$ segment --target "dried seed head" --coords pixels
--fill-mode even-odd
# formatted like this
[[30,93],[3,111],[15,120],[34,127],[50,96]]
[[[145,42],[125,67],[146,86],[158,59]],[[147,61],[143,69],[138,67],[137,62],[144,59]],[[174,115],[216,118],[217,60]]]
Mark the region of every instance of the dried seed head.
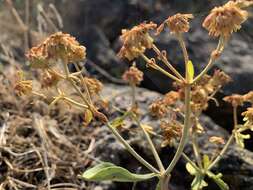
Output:
[[219,7],[215,7],[208,16],[207,16],[202,25],[205,28],[209,31],[209,35],[216,37],[220,36],[224,36],[225,38],[229,38],[230,35],[234,32],[235,32],[241,28],[241,24],[247,19],[248,15],[247,11],[243,10],[234,2],[229,1],[229,2],[224,5]]
[[223,144],[221,145],[225,144],[225,142],[223,138],[221,137],[213,136],[209,138],[209,142],[217,144]]
[[223,98],[223,100],[231,104],[232,104],[233,107],[242,106],[244,101],[244,97],[242,95],[236,94],[232,94],[231,96],[227,96]]
[[171,91],[166,94],[165,95],[163,99],[163,101],[166,106],[171,106],[169,105],[176,104],[174,103],[180,99],[180,96],[178,92],[174,91]]
[[52,70],[47,70],[47,71],[43,73],[41,81],[42,88],[50,88],[54,86],[58,83],[61,78],[61,76],[56,72]]
[[180,137],[181,137],[182,133],[182,125],[178,122],[174,120],[173,121],[165,122],[167,121],[162,121],[160,125],[161,128],[163,132],[164,141],[162,143],[162,147],[164,147],[168,145],[172,145],[172,144],[174,141],[176,139]]
[[15,85],[14,88],[15,91],[18,96],[27,95],[31,93],[32,91],[32,80],[24,80],[24,75],[22,71],[18,71],[18,80]]
[[125,30],[127,29],[122,30],[122,34],[120,37],[123,43],[123,45],[118,55],[121,58],[126,58],[130,61],[138,57],[143,53],[144,53],[146,49],[150,49],[151,48],[153,43],[153,38],[148,34],[149,30],[155,29],[157,25],[151,22],[149,23],[143,23],[139,25],[134,27],[130,30]]
[[248,92],[248,93],[244,95],[244,101],[249,102],[253,104],[253,91],[252,91]]
[[249,122],[252,124],[253,122],[253,107],[247,108],[247,111],[243,112],[242,115],[243,116],[247,119],[245,120]]
[[157,100],[152,103],[149,107],[149,109],[152,115],[156,116],[160,118],[164,117],[167,114],[168,110],[163,101],[164,100],[159,99],[161,100]]
[[139,85],[143,79],[143,72],[138,69],[135,65],[134,63],[127,71],[126,70],[122,77],[123,79],[124,80],[130,84],[133,85]]
[[189,31],[190,27],[189,23],[189,19],[191,19],[195,17],[191,14],[183,14],[179,13],[177,14],[172,16],[167,19],[159,26],[157,30],[157,34],[158,34],[163,30],[165,23],[168,26],[172,34],[173,33],[184,33]]
[[103,88],[103,84],[98,80],[94,78],[85,77],[84,79],[88,88],[90,93],[92,94],[90,95],[95,95],[101,92],[102,88]]
[[231,77],[226,74],[225,72],[218,70],[217,69],[214,73],[212,78],[210,82],[214,87],[224,86],[226,84],[232,81]]
[[80,45],[76,39],[68,34],[65,34],[61,32],[58,32],[50,36],[42,43],[37,46],[32,48],[26,55],[30,62],[33,67],[44,68],[50,67],[50,63],[54,62],[58,59],[65,59],[69,62],[76,62],[85,59],[86,55],[86,49],[85,47]]
[[248,7],[253,5],[253,0],[233,0],[236,4],[238,7],[243,8]]

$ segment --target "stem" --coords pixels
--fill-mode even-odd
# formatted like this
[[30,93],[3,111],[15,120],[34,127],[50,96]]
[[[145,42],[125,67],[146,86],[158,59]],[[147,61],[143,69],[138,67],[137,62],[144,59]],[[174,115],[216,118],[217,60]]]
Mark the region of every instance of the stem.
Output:
[[136,103],[136,88],[135,84],[131,84],[131,91],[132,103],[131,108],[134,109],[135,109],[137,104]]
[[151,171],[157,174],[160,174],[160,172],[150,164],[144,159],[131,147],[127,141],[123,139],[123,138],[118,132],[111,124],[107,122],[107,124],[106,124],[111,131],[114,135],[118,141],[120,141],[129,152],[141,163],[145,166]]
[[[209,170],[214,166],[215,166],[216,163],[218,163],[227,150],[229,146],[230,146],[233,141],[235,134],[234,136],[234,132],[233,132],[227,142],[223,148],[220,153],[213,162],[209,165],[208,170]],[[233,107],[233,118],[234,124],[234,128],[235,130],[238,124],[237,111],[237,107],[235,107],[237,106]]]
[[[202,71],[193,81],[193,83],[195,83],[201,79],[203,75],[204,75],[211,69],[215,62],[216,58],[211,55],[208,63],[204,69]],[[220,37],[219,42],[216,49],[213,51],[216,51],[220,53],[223,51],[224,47],[224,38],[222,37]]]
[[150,66],[150,67],[159,71],[167,76],[173,80],[177,81],[177,82],[181,83],[182,81],[173,75],[169,73],[156,64],[153,63],[152,60],[151,60],[143,54],[141,54],[142,58],[147,62],[148,66]]
[[71,77],[69,77],[70,75],[68,67],[68,61],[65,59],[63,59],[63,63],[66,76],[66,80],[69,81],[72,86],[76,91],[82,99],[87,106],[92,110],[93,108],[89,102],[88,102],[86,98],[81,91],[77,86]]
[[76,106],[83,108],[88,109],[88,106],[77,102],[74,100],[67,97],[62,98]]
[[185,91],[185,104],[186,108],[185,113],[185,117],[183,131],[182,136],[180,140],[179,145],[177,149],[176,153],[170,164],[166,170],[166,172],[165,172],[167,175],[170,174],[173,169],[181,156],[183,152],[185,145],[187,141],[190,127],[191,122],[190,121],[190,117],[191,111],[190,104],[191,90],[191,86],[190,84],[186,84]]
[[156,47],[153,43],[152,47],[153,49],[156,53],[161,59],[162,62],[176,75],[179,79],[184,80],[184,79],[180,73],[176,70],[168,60],[161,52],[157,47],[157,45]]
[[191,99],[191,85],[190,78],[188,75],[188,65],[189,59],[187,51],[183,38],[181,34],[178,34],[177,36],[181,47],[183,52],[185,63],[185,77],[186,81],[185,86],[185,114],[184,125],[181,139],[180,140],[176,153],[173,158],[171,162],[166,170],[165,174],[168,175],[171,173],[182,154],[185,146],[188,140],[190,125],[191,127],[191,105],[190,107]]
[[194,169],[196,169],[200,174],[201,172],[201,171],[195,163],[184,153],[182,153],[182,157],[194,167]]
[[[177,37],[180,45],[183,52],[184,59],[185,63],[185,67],[186,71],[188,70],[188,66],[189,58],[186,47],[185,42],[184,43],[183,37],[181,33],[180,33],[176,35],[178,36]],[[189,77],[188,74],[190,73],[186,72],[185,71],[186,80],[189,81]]]
[[74,64],[75,68],[79,73],[80,71],[80,75],[83,86],[85,90],[87,96],[90,103],[92,103],[90,92],[85,80],[82,74],[82,72],[78,65],[75,63]]
[[220,153],[216,158],[209,166],[207,170],[210,170],[218,163],[225,153],[230,145],[233,141],[234,137],[234,132],[230,137],[226,144],[225,145]]
[[168,186],[170,178],[170,174],[169,176],[164,175],[166,176],[163,176],[160,178],[161,182],[161,190],[169,190]]
[[147,131],[144,129],[139,120],[133,113],[132,115],[133,117],[139,127],[143,130],[145,137],[146,138],[148,142],[153,155],[156,161],[161,173],[164,173],[165,172],[165,168],[164,167],[157,151]]
[[197,161],[198,165],[202,170],[203,168],[201,158],[198,145],[196,138],[196,135],[193,131],[192,138],[192,144],[195,157]]

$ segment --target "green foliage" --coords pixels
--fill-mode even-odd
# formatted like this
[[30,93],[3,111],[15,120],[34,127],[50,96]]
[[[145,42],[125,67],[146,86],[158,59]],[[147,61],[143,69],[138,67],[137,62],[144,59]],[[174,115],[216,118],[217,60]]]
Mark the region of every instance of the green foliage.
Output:
[[192,82],[194,77],[194,72],[195,74],[194,67],[192,61],[188,61],[188,68],[187,72],[189,77],[190,82]]
[[106,162],[99,164],[96,166],[90,169],[89,169],[82,174],[82,176],[85,180],[90,181],[106,181],[108,180],[118,182],[135,182],[147,180],[149,179],[157,176],[158,175],[153,173],[145,174],[135,174],[130,172],[122,167],[116,166],[114,164]]

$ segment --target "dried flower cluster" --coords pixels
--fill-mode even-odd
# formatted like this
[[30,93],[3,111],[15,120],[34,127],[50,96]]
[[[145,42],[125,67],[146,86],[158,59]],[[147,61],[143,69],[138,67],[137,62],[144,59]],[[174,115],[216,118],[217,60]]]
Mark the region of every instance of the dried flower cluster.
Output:
[[86,77],[84,78],[86,85],[87,83],[87,86],[91,95],[95,95],[100,93],[103,87],[103,84],[98,80],[94,78]]
[[164,139],[162,143],[162,147],[168,146],[168,145],[172,146],[177,138],[180,138],[182,134],[182,128],[183,128],[182,124],[174,120],[173,121],[165,122],[167,121],[162,121],[160,125],[161,128],[163,133],[163,137]]
[[159,99],[153,102],[149,107],[151,114],[160,118],[161,118],[165,117],[169,110],[168,107],[173,106],[180,98],[179,93],[175,91],[170,91],[162,98],[164,99]]
[[155,29],[157,25],[151,22],[149,23],[143,23],[137,26],[135,26],[130,30],[125,30],[127,29],[122,30],[122,34],[120,37],[123,43],[123,45],[119,52],[118,56],[122,58],[126,58],[130,61],[138,57],[145,52],[146,49],[150,49],[151,48],[153,43],[153,39],[149,34],[148,32],[153,29]]
[[32,66],[36,68],[48,68],[50,65],[55,64],[58,59],[62,59],[67,61],[68,62],[76,62],[85,59],[86,53],[86,49],[85,47],[80,45],[78,41],[73,37],[68,34],[65,34],[61,32],[59,32],[54,34],[49,37],[42,43],[37,46],[32,48],[26,55]]
[[248,16],[248,12],[244,10],[243,10],[234,2],[230,1],[224,5],[220,7],[215,7],[211,12],[206,18],[203,23],[203,27],[207,29],[208,30],[210,35],[215,37],[222,36],[226,38],[227,38],[234,32],[235,32],[241,28],[241,24],[246,21],[246,20]]
[[15,85],[14,88],[15,91],[18,96],[27,95],[31,93],[32,91],[32,80],[25,80],[24,77],[24,73],[21,71],[20,71],[16,74],[18,74],[18,80]]
[[143,72],[138,69],[135,65],[134,63],[127,71],[126,70],[122,77],[124,81],[128,82],[131,85],[135,85],[135,86],[140,84],[143,79]]
[[190,27],[189,23],[189,19],[190,19],[194,18],[192,14],[184,14],[178,13],[178,14],[168,17],[168,19],[167,19],[159,26],[157,30],[157,34],[158,34],[163,30],[165,25],[167,25],[169,28],[171,33],[184,33],[189,31]]

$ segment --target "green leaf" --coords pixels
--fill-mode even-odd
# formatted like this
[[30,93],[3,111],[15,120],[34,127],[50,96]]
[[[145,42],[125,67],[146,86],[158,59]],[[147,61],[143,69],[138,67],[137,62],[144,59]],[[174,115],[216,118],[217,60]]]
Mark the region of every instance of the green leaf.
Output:
[[188,68],[187,73],[189,77],[190,82],[192,82],[194,77],[194,67],[192,61],[189,60],[188,63]]
[[203,161],[204,169],[207,169],[208,168],[210,164],[210,160],[208,156],[209,155],[204,155],[203,157]]
[[229,186],[221,179],[223,175],[220,173],[216,175],[209,171],[208,173],[207,171],[207,174],[210,178],[214,180],[214,182],[218,185],[221,190],[229,190]]
[[197,173],[196,169],[188,162],[186,165],[186,168],[188,172],[192,175],[196,175]]
[[209,185],[204,181],[204,176],[197,174],[194,179],[191,185],[192,190],[200,190]]
[[115,166],[114,164],[106,162],[99,164],[96,166],[90,169],[89,169],[82,174],[82,176],[85,180],[92,181],[105,181],[110,180],[108,181],[125,182],[135,182],[147,180],[149,179],[157,176],[158,175],[153,173],[145,174],[136,174],[132,173],[125,169],[121,167]]

